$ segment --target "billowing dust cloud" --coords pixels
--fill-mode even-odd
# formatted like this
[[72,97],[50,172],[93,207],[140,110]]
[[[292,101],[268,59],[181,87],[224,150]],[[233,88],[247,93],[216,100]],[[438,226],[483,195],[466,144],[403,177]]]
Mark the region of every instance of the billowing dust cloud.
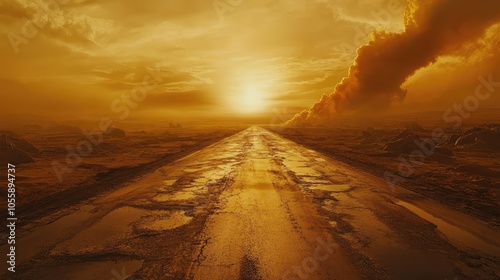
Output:
[[336,86],[333,93],[323,95],[320,101],[313,105],[309,110],[305,110],[286,123],[292,126],[305,126],[326,124],[335,118],[336,114],[343,111],[380,110],[389,107],[392,103],[403,101],[407,93],[401,86],[409,77],[419,69],[434,63],[439,56],[455,53],[464,44],[482,36],[487,28],[500,20],[500,0],[463,0],[459,1],[453,0],[411,0],[405,11],[405,31],[401,33],[391,33],[380,31],[374,33],[369,43],[359,48],[354,62],[349,69],[348,75]]

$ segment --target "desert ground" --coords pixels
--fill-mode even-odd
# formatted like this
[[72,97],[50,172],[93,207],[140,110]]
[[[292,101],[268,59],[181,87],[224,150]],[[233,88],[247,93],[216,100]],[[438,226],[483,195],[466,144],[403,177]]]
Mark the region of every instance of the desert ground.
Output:
[[[16,279],[500,279],[500,237],[499,204],[500,168],[498,143],[499,125],[484,121],[497,112],[481,112],[458,129],[442,124],[434,115],[417,119],[412,116],[358,122],[346,120],[336,127],[292,128],[275,125],[219,127],[169,127],[154,130],[118,129],[104,136],[103,141],[77,165],[64,173],[63,180],[59,180],[51,164],[55,161],[64,163],[68,154],[67,146],[73,147],[83,139],[81,129],[65,125],[24,127],[18,131],[2,131],[3,143],[2,157],[16,157],[20,162],[17,166],[18,213]],[[414,140],[429,138],[436,127],[444,128],[443,142],[429,147],[433,152],[410,162],[410,171],[400,167],[401,160],[419,148]],[[3,237],[2,252],[8,249]],[[387,171],[399,177],[387,176]]]

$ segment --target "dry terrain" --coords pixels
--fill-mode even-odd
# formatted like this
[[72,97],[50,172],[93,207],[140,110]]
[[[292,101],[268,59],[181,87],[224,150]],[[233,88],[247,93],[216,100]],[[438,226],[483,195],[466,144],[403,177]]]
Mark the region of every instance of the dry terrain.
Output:
[[[76,132],[73,138],[59,133],[26,133],[9,136],[10,149],[31,147],[24,140],[36,146],[40,155],[32,154],[33,162],[18,165],[19,212],[18,245],[15,276],[3,275],[15,279],[498,279],[500,275],[500,235],[498,227],[498,162],[495,150],[470,149],[479,136],[463,146],[448,141],[438,147],[442,156],[430,155],[403,181],[390,185],[383,175],[385,171],[397,170],[398,157],[412,150],[405,145],[416,137],[425,138],[429,131],[410,121],[405,128],[364,128],[354,125],[342,129],[334,128],[294,129],[277,127],[221,128],[212,130],[189,128],[159,132],[126,131],[102,142],[107,144],[88,157],[60,184],[51,172],[50,161],[65,159],[64,145],[80,140]],[[465,128],[458,133],[459,137],[496,129],[494,125],[480,124],[478,129]],[[7,244],[2,243],[2,251],[7,250]]]

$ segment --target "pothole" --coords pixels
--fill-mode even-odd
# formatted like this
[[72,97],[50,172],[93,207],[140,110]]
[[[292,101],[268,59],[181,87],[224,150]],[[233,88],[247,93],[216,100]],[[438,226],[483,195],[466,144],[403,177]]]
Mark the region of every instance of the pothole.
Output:
[[152,217],[141,222],[138,226],[139,228],[147,230],[160,231],[169,230],[177,228],[187,224],[192,220],[192,217],[185,215],[185,211],[174,211],[159,217]]
[[347,191],[351,189],[350,185],[346,184],[320,184],[316,185],[313,185],[309,187],[309,189],[316,190],[320,190],[332,192],[343,192]]
[[181,191],[181,192],[161,194],[156,195],[153,199],[158,202],[175,201],[184,200],[188,200],[192,199],[196,197],[196,195],[192,192]]
[[150,213],[149,211],[137,208],[127,206],[116,209],[106,215],[99,221],[88,228],[80,232],[69,240],[58,245],[54,250],[54,252],[72,252],[87,248],[103,246],[107,242],[124,237],[131,232],[131,227],[128,226],[133,222]]
[[163,182],[164,186],[171,186],[178,180],[176,179],[170,179],[168,180],[164,180]]

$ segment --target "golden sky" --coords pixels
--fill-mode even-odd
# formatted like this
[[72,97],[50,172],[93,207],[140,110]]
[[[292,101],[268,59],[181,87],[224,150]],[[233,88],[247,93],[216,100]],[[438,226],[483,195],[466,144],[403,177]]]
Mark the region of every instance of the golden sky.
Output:
[[[26,115],[41,117],[90,118],[113,117],[134,118],[149,117],[186,120],[231,119],[260,117],[268,118],[278,109],[292,114],[311,106],[324,94],[331,92],[346,74],[356,56],[356,49],[369,41],[371,31],[403,32],[405,27],[403,18],[406,1],[390,0],[191,0],[187,1],[119,0],[11,0],[0,2],[0,28],[4,39],[0,40],[0,85],[2,89],[1,114]],[[478,76],[499,72],[500,58],[498,44],[499,24],[491,26],[481,39],[465,44],[448,55],[439,58],[434,64],[420,70],[404,83],[408,93],[402,106],[425,109],[445,107],[461,100],[475,88]],[[487,106],[500,105],[497,98]]]

